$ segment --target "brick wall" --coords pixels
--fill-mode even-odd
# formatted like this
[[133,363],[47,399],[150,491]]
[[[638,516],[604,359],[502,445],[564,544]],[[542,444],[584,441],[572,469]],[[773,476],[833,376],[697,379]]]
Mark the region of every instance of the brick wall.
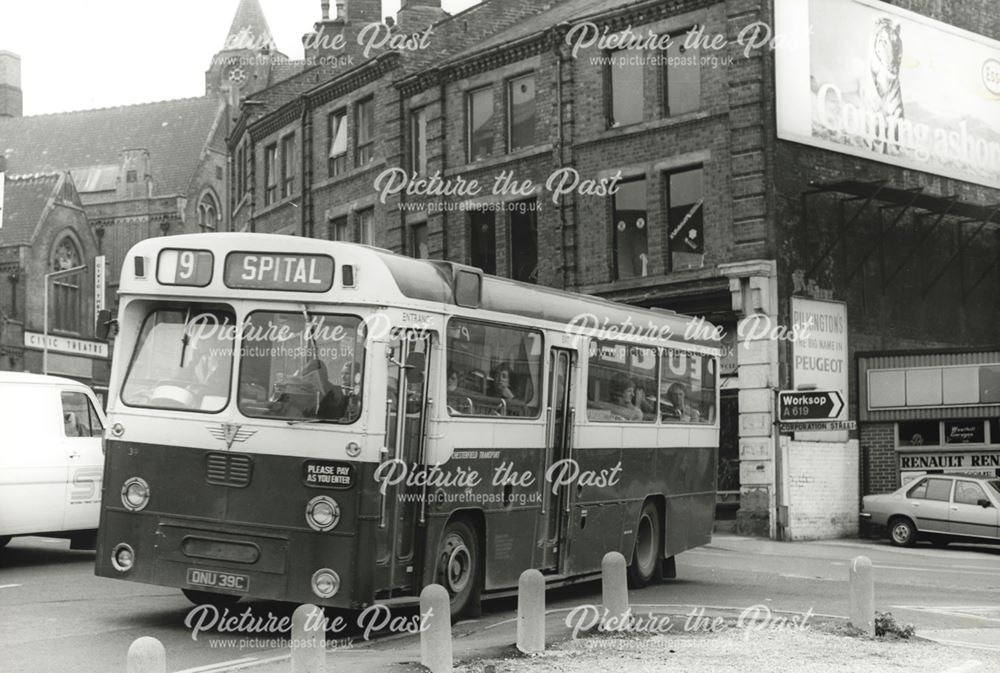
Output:
[[795,442],[783,438],[787,492],[785,500],[788,506],[787,539],[793,540],[824,539],[856,535],[858,528],[859,494],[858,484],[859,448],[856,439],[845,443]]
[[895,442],[895,423],[862,423],[859,432],[861,449],[865,458],[862,468],[861,482],[863,495],[889,493],[900,487],[899,470]]

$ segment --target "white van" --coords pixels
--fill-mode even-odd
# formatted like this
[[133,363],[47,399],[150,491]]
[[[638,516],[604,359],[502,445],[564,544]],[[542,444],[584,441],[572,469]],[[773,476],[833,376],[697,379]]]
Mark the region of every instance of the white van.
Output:
[[103,465],[102,438],[106,421],[94,391],[84,385],[68,379],[20,373],[0,372],[0,547],[5,546],[13,536],[40,534],[71,539],[71,548],[92,548],[99,519]]

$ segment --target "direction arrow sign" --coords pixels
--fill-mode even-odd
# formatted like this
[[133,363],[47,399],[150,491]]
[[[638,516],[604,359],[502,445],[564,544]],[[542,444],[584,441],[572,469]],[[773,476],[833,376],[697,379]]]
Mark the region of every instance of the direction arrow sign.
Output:
[[779,422],[807,422],[832,419],[838,419],[844,407],[844,400],[839,391],[780,391],[779,396]]

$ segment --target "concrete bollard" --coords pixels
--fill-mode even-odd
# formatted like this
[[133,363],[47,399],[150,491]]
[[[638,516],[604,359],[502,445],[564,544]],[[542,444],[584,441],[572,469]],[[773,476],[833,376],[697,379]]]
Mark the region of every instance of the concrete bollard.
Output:
[[609,552],[602,558],[602,599],[604,610],[604,620],[615,619],[614,628],[620,628],[625,625],[621,621],[627,619],[629,608],[627,581],[626,560],[620,552]]
[[858,556],[851,561],[849,572],[850,614],[851,625],[871,636],[875,636],[875,615],[874,586],[871,560],[865,556]]
[[517,649],[523,653],[531,654],[544,652],[545,646],[545,581],[543,575],[537,569],[527,569],[519,577],[518,591]]
[[129,648],[127,655],[127,673],[166,673],[166,661],[164,645],[157,639],[152,637],[142,637],[135,640]]
[[291,645],[291,673],[326,673],[325,624],[322,609],[312,604],[303,604],[296,608],[292,616]]
[[453,665],[453,658],[450,607],[450,598],[447,590],[442,585],[432,584],[425,587],[420,593],[420,611],[422,616],[421,633],[421,664],[433,673],[451,673]]

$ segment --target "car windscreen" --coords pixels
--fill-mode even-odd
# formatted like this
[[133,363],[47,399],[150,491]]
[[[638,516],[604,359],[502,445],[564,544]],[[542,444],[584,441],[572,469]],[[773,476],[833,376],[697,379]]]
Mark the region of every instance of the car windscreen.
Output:
[[230,308],[189,306],[156,307],[143,321],[122,390],[121,398],[126,405],[135,407],[184,410],[205,413],[219,413],[228,403],[233,364],[233,347],[235,336],[235,315]]

